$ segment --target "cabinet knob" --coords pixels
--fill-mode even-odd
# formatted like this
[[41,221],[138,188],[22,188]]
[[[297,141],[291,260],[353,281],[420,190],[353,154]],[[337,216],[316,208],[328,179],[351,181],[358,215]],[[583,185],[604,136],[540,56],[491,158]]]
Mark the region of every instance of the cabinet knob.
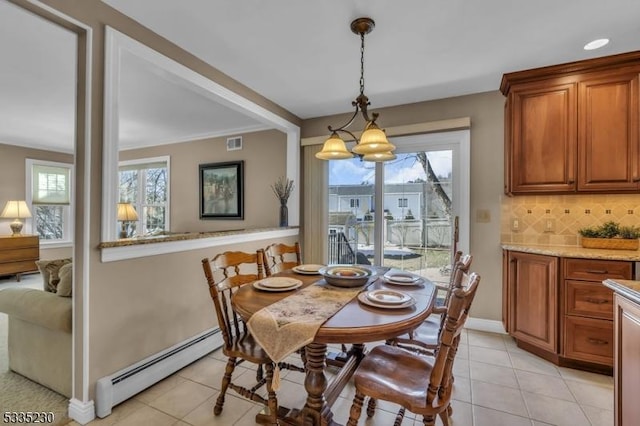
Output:
[[573,179],[569,179],[568,182],[568,184],[574,184],[575,182],[575,180]]

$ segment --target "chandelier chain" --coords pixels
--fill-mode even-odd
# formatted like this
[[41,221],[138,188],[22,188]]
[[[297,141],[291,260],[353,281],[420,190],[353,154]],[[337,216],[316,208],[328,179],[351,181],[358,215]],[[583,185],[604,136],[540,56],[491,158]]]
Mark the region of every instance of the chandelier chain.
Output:
[[360,95],[364,95],[364,59],[365,41],[365,36],[364,32],[360,32],[361,42],[361,63],[360,84]]

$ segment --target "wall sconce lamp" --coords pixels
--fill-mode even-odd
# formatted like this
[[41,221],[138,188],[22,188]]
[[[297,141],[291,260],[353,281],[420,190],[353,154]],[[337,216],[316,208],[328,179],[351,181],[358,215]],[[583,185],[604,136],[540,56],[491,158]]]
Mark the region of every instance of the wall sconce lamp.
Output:
[[23,224],[20,219],[33,217],[32,216],[29,210],[25,201],[11,200],[6,203],[4,209],[0,215],[0,217],[5,218],[13,218],[14,220],[10,225],[10,227],[13,232],[12,236],[19,236],[23,227]]
[[130,222],[134,222],[138,220],[138,215],[131,203],[118,203],[117,216],[117,220],[122,222],[122,227],[120,233],[120,238],[128,238],[128,226]]

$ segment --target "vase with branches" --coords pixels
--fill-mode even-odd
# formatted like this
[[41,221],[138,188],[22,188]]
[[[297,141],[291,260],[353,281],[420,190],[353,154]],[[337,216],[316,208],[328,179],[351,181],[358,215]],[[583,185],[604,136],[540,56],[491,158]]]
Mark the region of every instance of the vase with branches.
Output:
[[274,193],[280,202],[280,221],[279,223],[282,228],[288,226],[288,210],[287,203],[290,196],[292,192],[294,187],[294,183],[291,179],[284,177],[279,177],[276,181],[271,187]]

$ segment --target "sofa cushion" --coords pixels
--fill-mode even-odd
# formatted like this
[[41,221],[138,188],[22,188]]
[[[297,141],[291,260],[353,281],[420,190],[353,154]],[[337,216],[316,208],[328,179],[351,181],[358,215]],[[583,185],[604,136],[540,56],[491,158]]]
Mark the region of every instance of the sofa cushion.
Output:
[[72,327],[72,298],[59,297],[55,294],[37,289],[21,288],[7,288],[0,290],[0,312],[3,312],[10,316],[14,316],[22,320],[51,329],[71,333]]
[[72,297],[72,273],[73,263],[68,263],[62,266],[61,266],[58,272],[59,281],[57,285],[57,289],[56,294],[63,297]]
[[58,272],[61,267],[66,264],[72,262],[72,258],[63,258],[65,259],[41,260],[35,262],[42,276],[43,280],[43,290],[55,293],[59,281]]

